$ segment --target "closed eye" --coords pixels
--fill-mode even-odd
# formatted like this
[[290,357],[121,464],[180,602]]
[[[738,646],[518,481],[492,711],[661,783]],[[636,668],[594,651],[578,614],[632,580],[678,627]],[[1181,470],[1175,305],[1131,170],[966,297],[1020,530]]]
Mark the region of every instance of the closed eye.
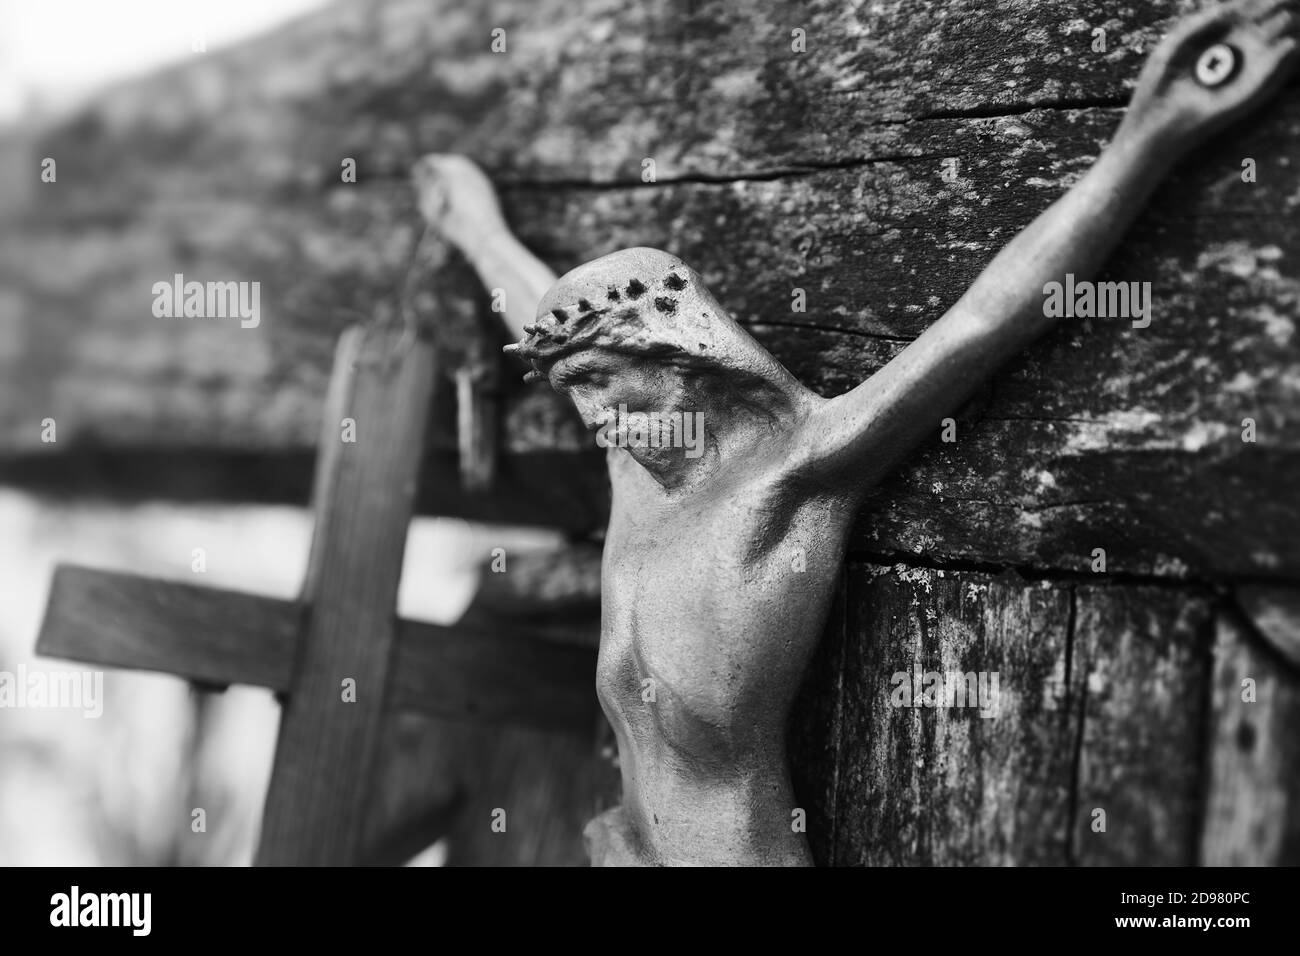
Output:
[[569,387],[582,381],[597,387],[603,387],[607,385],[610,377],[608,372],[597,362],[576,362],[563,370],[557,377],[556,385],[564,387]]

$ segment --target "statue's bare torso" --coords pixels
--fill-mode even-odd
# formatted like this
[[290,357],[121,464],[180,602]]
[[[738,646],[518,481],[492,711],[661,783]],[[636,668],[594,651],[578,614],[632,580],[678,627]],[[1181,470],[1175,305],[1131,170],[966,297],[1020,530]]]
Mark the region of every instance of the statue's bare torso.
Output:
[[[736,466],[705,488],[683,495],[666,492],[622,449],[609,450],[614,501],[605,546],[602,580],[602,633],[596,685],[601,704],[617,735],[624,779],[624,806],[596,821],[589,836],[594,851],[608,846],[606,862],[736,862],[735,847],[751,847],[747,863],[810,863],[797,827],[784,744],[784,720],[808,657],[820,635],[834,591],[849,511],[824,497],[808,497],[797,475],[784,474],[778,455],[762,471]],[[599,833],[608,827],[625,827],[625,833]],[[642,832],[654,834],[652,843],[637,840]]]

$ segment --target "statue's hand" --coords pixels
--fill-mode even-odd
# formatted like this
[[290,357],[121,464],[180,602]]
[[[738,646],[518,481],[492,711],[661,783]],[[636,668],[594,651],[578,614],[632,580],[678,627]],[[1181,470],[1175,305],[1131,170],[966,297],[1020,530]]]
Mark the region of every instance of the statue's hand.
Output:
[[1277,91],[1295,66],[1300,35],[1300,0],[1232,0],[1196,14],[1179,23],[1152,54],[1142,72],[1124,123],[1127,132],[1156,137],[1159,145],[1188,148],[1254,109]]
[[463,250],[470,249],[497,230],[505,228],[495,190],[488,178],[474,162],[463,156],[448,154],[427,154],[417,161],[412,171],[420,209],[428,225],[449,241]]

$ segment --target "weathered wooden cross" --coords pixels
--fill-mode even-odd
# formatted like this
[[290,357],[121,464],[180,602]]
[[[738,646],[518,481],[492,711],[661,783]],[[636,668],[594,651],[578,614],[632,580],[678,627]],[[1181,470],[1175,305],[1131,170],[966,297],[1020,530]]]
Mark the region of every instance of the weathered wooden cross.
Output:
[[[592,735],[599,719],[592,688],[595,658],[592,648],[558,642],[518,624],[483,620],[471,626],[442,627],[397,619],[395,608],[407,529],[411,518],[435,379],[435,346],[411,325],[379,323],[347,330],[341,338],[327,396],[313,490],[315,526],[305,583],[296,602],[70,566],[57,568],[37,648],[41,654],[102,665],[167,672],[204,685],[252,684],[277,691],[284,707],[256,862],[262,865],[371,863],[380,844],[392,852],[393,833],[376,840],[365,829],[380,740],[398,712],[521,723],[533,728]],[[356,442],[341,442],[342,419],[355,420]],[[410,856],[423,847],[411,844],[402,849]]]

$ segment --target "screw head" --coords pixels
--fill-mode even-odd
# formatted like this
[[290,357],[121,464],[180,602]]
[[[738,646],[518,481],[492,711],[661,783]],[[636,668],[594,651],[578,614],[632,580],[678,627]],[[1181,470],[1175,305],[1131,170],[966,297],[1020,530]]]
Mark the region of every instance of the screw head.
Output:
[[1200,55],[1195,68],[1195,75],[1198,82],[1207,87],[1219,86],[1228,80],[1234,73],[1237,61],[1236,51],[1226,44],[1219,43],[1209,47]]

